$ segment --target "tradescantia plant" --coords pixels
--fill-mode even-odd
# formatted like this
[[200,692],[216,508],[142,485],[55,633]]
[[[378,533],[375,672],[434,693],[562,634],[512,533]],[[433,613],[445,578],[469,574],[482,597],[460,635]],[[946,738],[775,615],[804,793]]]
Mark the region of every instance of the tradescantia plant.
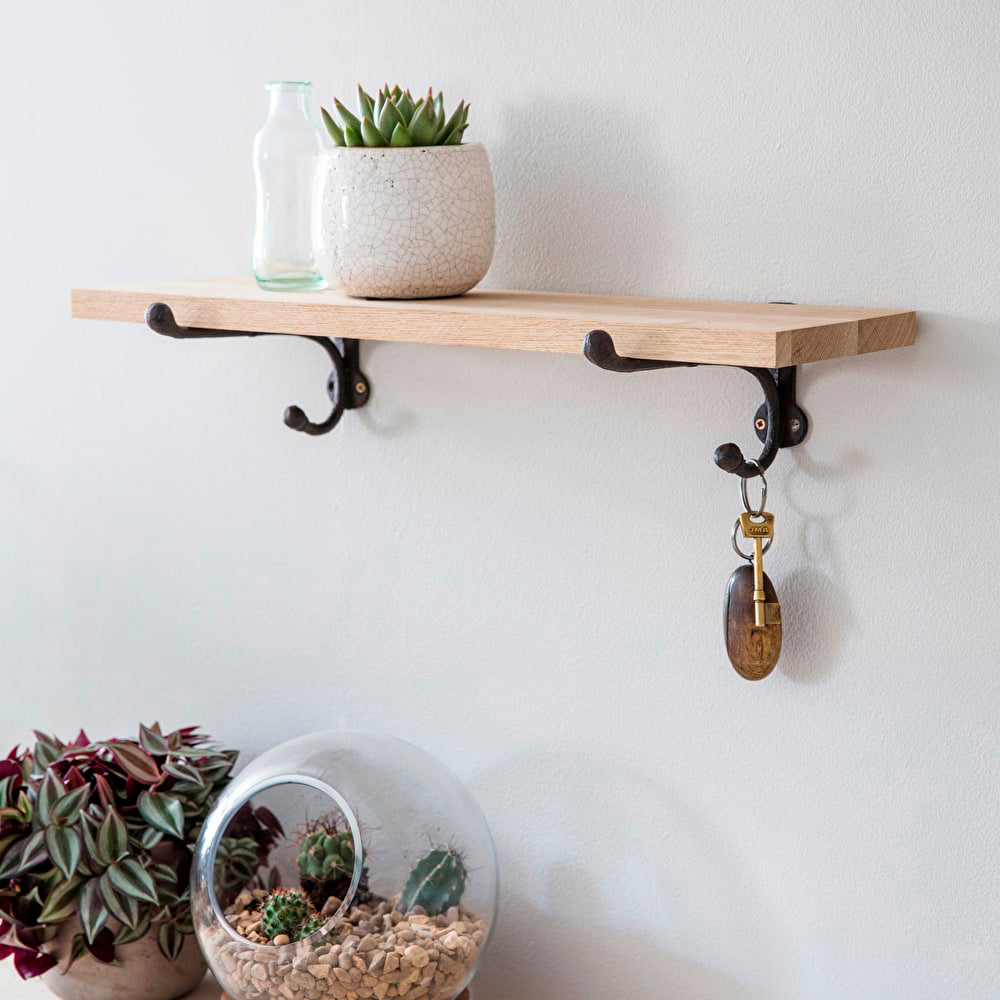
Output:
[[[11,956],[22,979],[42,974],[57,963],[43,946],[57,935],[62,924],[76,916],[82,929],[74,936],[70,963],[88,951],[99,961],[113,963],[117,947],[155,932],[161,952],[172,961],[180,955],[185,936],[193,933],[188,885],[193,851],[206,815],[228,781],[239,751],[220,749],[191,727],[164,734],[158,724],[140,727],[139,740],[90,741],[83,731],[69,744],[38,732],[33,750],[15,748],[0,764],[0,960]],[[234,895],[259,872],[283,830],[269,810],[245,806],[232,820],[218,852],[216,879],[220,896]]]
[[325,108],[320,108],[324,123],[335,144],[339,146],[362,147],[459,145],[466,128],[469,106],[462,100],[450,116],[446,115],[442,93],[429,89],[427,95],[414,101],[409,90],[401,90],[398,85],[390,89],[388,85],[379,90],[376,99],[372,97],[358,84],[359,115],[355,115],[336,98],[334,104],[342,124],[338,123]]

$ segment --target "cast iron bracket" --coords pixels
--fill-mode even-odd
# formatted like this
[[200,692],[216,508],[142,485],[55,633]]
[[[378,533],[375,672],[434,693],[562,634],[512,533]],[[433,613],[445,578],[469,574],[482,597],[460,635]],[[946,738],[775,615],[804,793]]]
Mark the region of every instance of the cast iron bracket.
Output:
[[[338,342],[328,337],[291,335],[318,343],[325,351],[334,365],[327,381],[327,391],[333,405],[331,414],[320,423],[311,422],[300,407],[293,405],[285,409],[284,422],[289,428],[311,435],[325,435],[337,425],[345,409],[364,407],[370,396],[370,384],[360,367],[359,343],[356,339],[342,338]],[[287,336],[282,334],[180,327],[177,323],[169,306],[158,301],[148,307],[145,316],[146,325],[156,333],[178,339],[217,338],[226,337]]]
[[[770,466],[780,448],[793,446],[803,442],[808,430],[808,418],[795,399],[796,371],[795,366],[776,369],[738,366],[755,377],[763,390],[765,401],[756,411],[754,424],[757,435],[765,446],[755,462],[748,462],[739,447],[732,443],[722,445],[715,450],[714,461],[721,469],[744,478],[753,477]],[[680,367],[697,367],[700,363],[664,361],[623,357],[617,353],[612,337],[605,330],[594,330],[586,335],[582,353],[590,362],[605,370],[626,373]]]

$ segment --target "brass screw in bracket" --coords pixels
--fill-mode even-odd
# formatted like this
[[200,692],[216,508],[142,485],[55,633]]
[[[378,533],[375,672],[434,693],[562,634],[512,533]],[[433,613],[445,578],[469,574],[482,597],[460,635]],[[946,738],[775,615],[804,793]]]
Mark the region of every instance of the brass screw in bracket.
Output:
[[757,430],[762,431],[766,429],[766,422],[765,418],[761,417],[756,419],[755,426]]
[[356,393],[362,394],[366,392],[367,388],[366,384],[362,382],[357,382],[355,386]]

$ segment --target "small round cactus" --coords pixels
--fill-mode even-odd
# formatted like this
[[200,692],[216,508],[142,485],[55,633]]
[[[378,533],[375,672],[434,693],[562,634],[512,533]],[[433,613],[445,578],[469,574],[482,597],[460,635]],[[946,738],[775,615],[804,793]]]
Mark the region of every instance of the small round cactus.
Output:
[[434,849],[420,859],[410,873],[398,905],[399,911],[406,913],[419,905],[432,917],[444,913],[449,907],[458,905],[464,892],[468,872],[461,857],[454,849]]
[[302,927],[307,925],[314,913],[307,896],[301,890],[291,889],[276,889],[263,899],[260,906],[261,922],[261,931],[272,942],[277,936],[284,934],[292,940],[299,940]]
[[338,123],[325,108],[321,108],[324,125],[337,146],[363,147],[459,145],[466,128],[469,106],[462,100],[450,116],[446,115],[442,94],[429,89],[427,95],[414,101],[409,90],[401,90],[398,85],[390,89],[388,85],[378,91],[377,98],[372,98],[359,84],[358,91],[360,117],[354,114],[336,98],[334,104],[343,125]]
[[350,878],[353,873],[354,861],[353,839],[349,831],[330,830],[320,827],[307,835],[299,844],[298,865],[301,876],[320,880],[324,882],[337,880],[344,877]]

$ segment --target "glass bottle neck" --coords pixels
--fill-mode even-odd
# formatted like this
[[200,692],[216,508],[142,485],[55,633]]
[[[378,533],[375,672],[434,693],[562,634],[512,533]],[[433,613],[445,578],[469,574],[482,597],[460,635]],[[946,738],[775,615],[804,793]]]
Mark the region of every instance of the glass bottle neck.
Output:
[[291,114],[308,116],[309,108],[311,85],[299,83],[272,83],[267,86],[269,97],[269,116]]

